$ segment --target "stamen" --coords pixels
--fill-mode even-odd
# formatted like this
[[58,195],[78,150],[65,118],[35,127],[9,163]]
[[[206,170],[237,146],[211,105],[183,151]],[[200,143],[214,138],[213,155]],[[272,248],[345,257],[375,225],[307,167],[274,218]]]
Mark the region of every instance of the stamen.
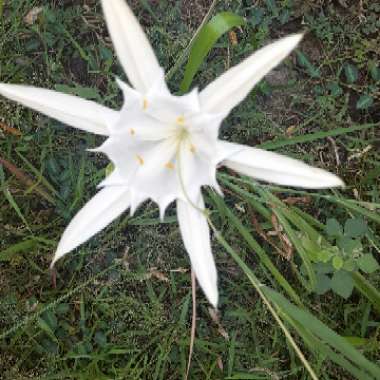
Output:
[[145,98],[144,97],[143,104],[143,110],[146,110],[148,107],[148,100]]
[[133,128],[131,129],[129,130],[131,131],[129,131],[132,136],[134,136],[136,132],[135,131]]
[[165,167],[170,170],[173,170],[174,168],[174,164],[170,162],[169,162],[165,164]]
[[185,124],[185,120],[184,116],[179,116],[178,118],[177,116],[176,123],[176,124],[180,126],[184,126]]
[[144,161],[142,157],[140,155],[136,155],[136,157],[140,165],[144,165]]

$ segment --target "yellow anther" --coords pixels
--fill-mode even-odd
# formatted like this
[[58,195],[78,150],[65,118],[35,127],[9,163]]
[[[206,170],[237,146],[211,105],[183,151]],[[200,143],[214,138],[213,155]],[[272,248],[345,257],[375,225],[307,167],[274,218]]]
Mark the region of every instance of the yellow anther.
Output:
[[193,152],[193,155],[196,151],[196,149],[194,145],[192,144],[191,143],[190,150],[192,154]]
[[176,124],[180,126],[184,126],[185,124],[185,120],[184,116],[179,116],[178,118],[177,116],[176,123]]
[[165,164],[165,167],[170,170],[173,170],[174,168],[174,164],[170,162],[169,162]]
[[136,157],[140,165],[144,165],[144,161],[142,157],[140,155],[136,155]]
[[148,100],[145,98],[144,97],[143,104],[143,110],[146,110],[148,107]]
[[136,132],[135,131],[133,128],[131,129],[129,130],[131,131],[129,131],[132,136],[134,136]]

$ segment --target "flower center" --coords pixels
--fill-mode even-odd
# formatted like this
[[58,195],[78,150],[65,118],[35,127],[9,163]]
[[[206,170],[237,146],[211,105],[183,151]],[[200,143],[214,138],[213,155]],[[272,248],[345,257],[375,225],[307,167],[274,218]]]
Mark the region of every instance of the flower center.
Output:
[[190,133],[189,128],[186,124],[186,120],[183,116],[179,116],[176,120],[174,132],[174,138],[178,146],[182,143],[190,139]]

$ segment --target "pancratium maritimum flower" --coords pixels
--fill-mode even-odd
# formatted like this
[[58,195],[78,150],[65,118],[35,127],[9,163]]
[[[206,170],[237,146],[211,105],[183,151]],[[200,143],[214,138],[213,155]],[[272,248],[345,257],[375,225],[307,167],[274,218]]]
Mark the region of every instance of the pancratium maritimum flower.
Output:
[[119,60],[134,88],[118,80],[124,96],[124,104],[119,112],[90,101],[53,91],[18,85],[0,84],[0,94],[58,120],[73,127],[109,137],[96,151],[106,154],[113,163],[115,170],[99,185],[103,188],[78,212],[65,231],[59,243],[52,265],[60,258],[96,234],[129,208],[134,212],[143,201],[151,199],[159,205],[161,217],[170,203],[176,200],[178,220],[183,240],[199,283],[211,304],[216,307],[218,302],[217,275],[210,244],[209,229],[201,193],[201,186],[209,186],[220,192],[216,179],[216,167],[221,164],[245,175],[278,184],[308,188],[327,188],[344,185],[339,178],[323,170],[311,167],[299,161],[270,152],[218,140],[218,132],[222,121],[237,104],[241,102],[256,84],[294,49],[302,38],[300,34],[286,37],[266,46],[222,75],[200,92],[196,89],[184,96],[171,95],[166,85],[163,72],[146,37],[134,15],[124,0],[102,0],[103,11]]

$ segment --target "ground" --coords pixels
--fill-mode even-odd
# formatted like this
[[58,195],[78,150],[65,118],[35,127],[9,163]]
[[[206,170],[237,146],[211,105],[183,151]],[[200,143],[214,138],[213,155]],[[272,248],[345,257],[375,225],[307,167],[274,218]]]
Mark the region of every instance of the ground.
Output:
[[[374,363],[379,362],[379,272],[369,257],[379,260],[380,89],[380,6],[368,0],[219,1],[214,13],[228,10],[246,18],[247,24],[221,37],[196,76],[193,84],[201,86],[269,41],[301,30],[307,32],[299,50],[265,78],[225,122],[221,137],[234,141],[275,150],[336,173],[348,184],[345,190],[334,192],[300,192],[252,183],[224,170],[219,179],[227,197],[222,201],[209,192],[207,200],[215,226],[258,279],[297,304],[297,300],[314,315],[345,338]],[[183,379],[186,371],[191,319],[191,287],[188,257],[182,245],[174,209],[170,209],[164,223],[159,223],[157,207],[147,203],[132,219],[126,214],[57,265],[56,282],[47,271],[57,242],[73,215],[96,191],[96,185],[105,177],[106,158],[85,151],[101,142],[102,138],[76,131],[1,98],[0,103],[0,190],[4,196],[0,196],[0,377],[4,379]],[[125,78],[115,57],[98,1],[86,0],[58,0],[42,3],[34,0],[1,1],[0,81],[27,84],[69,92],[118,108],[122,100],[114,80],[115,75]],[[198,320],[190,379],[310,379],[309,375],[243,270],[213,234],[213,250],[217,263],[221,296],[219,314],[215,316],[202,294],[198,290]],[[129,2],[149,36],[163,67],[171,68],[207,12],[210,0],[158,1],[138,0]],[[316,343],[311,350],[304,338],[313,325],[295,324],[289,307],[281,315],[320,379],[351,379],[355,376]],[[168,83],[176,92],[183,75],[183,66]],[[311,287],[311,279],[309,270],[316,274],[316,285]],[[268,263],[268,257],[282,276],[278,276]],[[328,282],[337,273],[334,285]],[[333,290],[321,289],[328,283]],[[370,265],[363,264],[365,254]]]

